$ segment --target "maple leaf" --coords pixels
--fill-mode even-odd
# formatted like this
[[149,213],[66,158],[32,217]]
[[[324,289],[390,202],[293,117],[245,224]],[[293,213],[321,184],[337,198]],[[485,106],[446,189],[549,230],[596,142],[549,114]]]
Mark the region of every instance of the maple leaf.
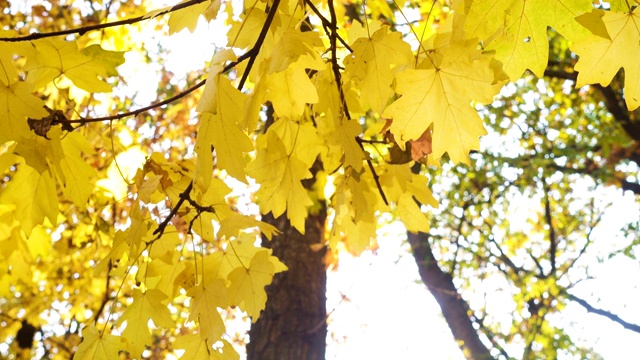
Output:
[[317,103],[319,99],[316,89],[306,72],[305,67],[300,63],[294,63],[283,71],[266,75],[266,93],[264,96],[265,100],[270,100],[277,115],[291,119],[297,119],[303,114],[306,104],[310,104]]
[[[169,27],[169,34],[174,34],[186,28],[191,32],[195,30],[200,16],[203,15],[209,20],[213,20],[217,14],[221,6],[221,0],[209,0],[201,3],[192,5],[172,12],[171,13],[168,23]],[[147,14],[147,16],[151,18],[155,17],[155,14]],[[180,3],[183,3],[190,0],[184,0]],[[163,10],[172,8],[172,6],[161,10]]]
[[134,357],[138,357],[144,349],[145,345],[151,345],[151,335],[148,326],[148,320],[151,319],[156,326],[172,327],[176,324],[172,319],[169,309],[161,302],[168,297],[159,290],[151,289],[144,292],[138,289],[133,289],[133,301],[131,305],[127,307],[123,314],[118,320],[117,325],[121,325],[124,321],[128,321],[126,327],[122,334],[123,339],[127,341],[127,347]]
[[536,76],[542,77],[548,62],[548,41],[547,28],[551,27],[567,39],[572,41],[577,40],[587,35],[587,31],[574,21],[575,17],[592,9],[591,1],[577,0],[474,0],[468,12],[464,27],[466,33],[469,38],[477,37],[481,40],[490,42],[485,49],[495,51],[495,58],[502,62],[504,70],[511,79],[518,79],[526,69],[530,69]]
[[260,202],[261,212],[265,214],[272,211],[275,217],[280,216],[287,209],[287,216],[291,222],[302,234],[305,230],[304,222],[307,215],[307,207],[311,206],[313,203],[306,190],[302,185],[301,180],[311,178],[312,174],[308,169],[312,166],[318,156],[324,148],[317,134],[314,126],[310,123],[299,125],[293,121],[284,119],[273,124],[265,134],[258,138],[258,152],[256,158],[247,166],[247,173],[255,179],[261,186],[256,194]]
[[446,151],[454,163],[460,162],[469,163],[468,152],[474,149],[479,149],[479,137],[486,134],[482,121],[470,102],[474,101],[487,102],[498,92],[499,86],[494,85],[494,72],[490,66],[491,60],[490,56],[482,55],[476,47],[476,41],[452,41],[446,46],[441,45],[447,41],[448,35],[437,35],[434,43],[439,50],[432,58],[428,58],[416,69],[405,70],[397,75],[396,91],[402,96],[388,107],[381,116],[393,119],[390,129],[400,147],[404,150],[406,141],[419,139],[428,127],[433,123],[432,146],[434,158],[440,158]]
[[175,298],[179,289],[177,285],[177,280],[181,273],[185,270],[186,266],[185,262],[180,261],[180,255],[178,252],[174,252],[172,257],[167,263],[166,259],[160,258],[152,260],[147,271],[146,276],[150,278],[157,277],[159,278],[158,282],[152,288],[162,291],[169,299]]
[[[29,128],[25,118],[40,119],[49,115],[44,107],[45,103],[39,98],[31,94],[34,88],[32,83],[20,81],[18,72],[13,62],[13,56],[19,53],[26,53],[30,50],[27,45],[17,45],[0,42],[0,119],[2,119],[3,131],[0,131],[0,143],[12,140],[16,141],[24,137],[29,136]],[[0,30],[0,36],[5,36],[10,37],[15,36],[15,32],[11,31],[4,31]]]
[[200,125],[195,150],[198,155],[196,170],[196,179],[201,191],[205,192],[211,179],[213,166],[211,155],[211,146],[215,148],[217,159],[217,168],[226,170],[228,174],[241,181],[247,183],[244,170],[246,164],[242,153],[253,151],[253,145],[248,136],[240,129],[239,124],[242,120],[244,105],[247,97],[231,85],[231,81],[220,75],[224,63],[228,60],[236,59],[232,51],[218,52],[214,58],[205,87],[204,93],[197,106],[196,110],[202,113],[200,117]]
[[83,340],[80,344],[74,356],[74,359],[83,360],[119,360],[120,358],[119,351],[124,347],[120,337],[109,334],[104,331],[100,332],[96,329],[95,325],[92,324],[82,329]]
[[308,31],[302,32],[297,29],[287,29],[281,35],[272,51],[269,61],[269,66],[268,73],[280,72],[285,70],[292,64],[299,61],[300,57],[307,58],[300,62],[306,67],[317,69],[317,67],[321,67],[325,65],[318,53],[314,48],[322,48],[323,44],[317,32]]
[[64,75],[78,87],[91,93],[100,92],[111,92],[111,86],[100,78],[118,75],[116,67],[124,62],[124,56],[122,52],[107,51],[102,49],[99,45],[92,45],[80,51],[76,42],[71,42],[50,38],[33,41],[33,51],[29,55],[25,68],[28,72],[27,81],[32,83],[39,89],[59,76]]
[[409,44],[402,40],[402,35],[397,32],[388,33],[389,27],[384,26],[368,37],[359,39],[352,45],[353,53],[344,59],[345,72],[352,80],[357,82],[357,86],[360,90],[362,105],[368,105],[374,112],[382,113],[393,93],[391,87],[394,77],[394,68],[409,64],[414,58]]
[[173,346],[178,349],[182,349],[186,352],[179,358],[182,360],[200,360],[204,359],[211,360],[239,360],[240,356],[229,342],[223,339],[222,342],[222,347],[217,349],[212,349],[211,342],[203,339],[199,334],[188,334],[177,337]]
[[[3,81],[0,82],[0,116],[3,120],[4,131],[0,131],[0,144],[10,140],[15,141],[30,135],[30,131],[26,119],[29,118],[40,119],[50,114],[44,109],[44,102],[39,98],[32,94],[33,89],[33,85],[29,83],[12,81],[9,77],[0,76]],[[0,71],[0,74],[7,72],[5,67],[2,69],[6,71]],[[0,68],[5,64],[0,63]],[[4,80],[8,81],[5,84]]]
[[94,179],[96,176],[96,171],[84,159],[83,154],[92,154],[94,151],[86,139],[78,133],[73,132],[67,134],[61,142],[64,157],[59,159],[61,171],[64,176],[62,186],[64,192],[73,202],[77,206],[81,209],[86,209],[89,198],[93,192],[94,188]]
[[203,339],[199,334],[188,334],[177,337],[173,346],[177,349],[185,350],[185,353],[179,358],[186,360],[201,360],[208,359],[212,360],[216,359],[215,354],[208,340]]
[[407,230],[415,233],[429,231],[429,221],[414,199],[414,195],[423,204],[437,207],[437,203],[433,197],[426,183],[426,178],[412,173],[410,164],[404,164],[400,165],[387,165],[385,173],[381,175],[380,182],[389,200],[395,203],[397,208],[397,213],[404,224]]
[[637,7],[625,13],[597,10],[577,18],[578,22],[588,25],[590,29],[606,29],[606,34],[601,30],[581,41],[574,44],[571,48],[580,57],[574,68],[579,73],[576,83],[577,87],[595,83],[607,86],[620,68],[625,68],[624,79],[625,84],[624,93],[625,101],[629,110],[636,110],[640,105],[640,47],[640,16],[636,11]]
[[256,158],[247,166],[247,173],[255,179],[261,186],[256,195],[260,199],[261,209],[263,213],[273,212],[274,216],[280,216],[287,209],[287,216],[291,222],[300,232],[304,233],[304,223],[307,212],[306,208],[313,204],[306,191],[300,181],[312,177],[311,173],[302,161],[288,154],[281,139],[272,131],[267,131],[267,146],[263,149],[259,149]]
[[16,208],[15,215],[18,220],[23,231],[28,235],[35,226],[42,223],[46,217],[52,224],[57,224],[58,208],[58,204],[57,193],[54,179],[48,171],[40,173],[35,169],[25,164],[22,164],[12,180],[0,193],[0,202],[15,204]]
[[364,153],[356,141],[356,137],[360,135],[362,131],[362,126],[355,120],[347,120],[346,118],[342,118],[337,126],[333,139],[335,139],[335,143],[339,144],[344,155],[344,164],[347,166],[351,166],[357,171],[361,171],[365,157]]
[[229,239],[233,237],[238,237],[240,230],[256,227],[258,227],[263,234],[270,240],[272,236],[279,233],[278,229],[272,225],[258,220],[250,216],[238,214],[233,214],[220,221],[220,227],[216,235],[221,238],[223,236]]
[[208,340],[215,343],[225,332],[225,325],[217,309],[218,308],[225,308],[228,306],[227,289],[224,280],[219,279],[212,276],[205,276],[206,283],[202,285],[196,285],[187,291],[187,296],[192,297],[190,308],[190,312],[189,321],[198,321],[201,335],[203,340]]
[[609,8],[611,11],[618,12],[618,11],[625,12],[630,10],[635,6],[640,5],[640,0],[610,0],[606,2],[609,4]]
[[287,270],[287,267],[275,257],[270,249],[254,247],[255,237],[247,234],[241,235],[236,239],[229,242],[225,248],[205,257],[203,262],[204,264],[205,273],[210,274],[218,278],[227,278],[229,273],[235,269],[240,267],[244,268],[259,251],[266,251],[269,256],[269,260],[274,266],[274,273],[278,273]]
[[47,256],[50,252],[52,245],[52,239],[50,234],[44,226],[38,224],[32,231],[26,243],[29,252],[33,258],[42,257]]
[[257,321],[261,311],[264,309],[267,298],[264,287],[271,283],[274,273],[274,266],[269,259],[269,255],[267,251],[259,251],[253,257],[248,268],[240,267],[232,271],[228,276],[230,283],[228,293],[231,304],[236,305],[244,304],[243,308],[252,319],[253,322]]

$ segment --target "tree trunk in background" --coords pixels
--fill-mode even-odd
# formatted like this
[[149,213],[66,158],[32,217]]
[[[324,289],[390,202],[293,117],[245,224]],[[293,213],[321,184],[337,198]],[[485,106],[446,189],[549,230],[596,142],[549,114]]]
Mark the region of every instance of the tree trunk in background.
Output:
[[479,338],[478,331],[474,328],[469,315],[469,306],[459,294],[450,275],[440,269],[434,256],[429,241],[429,235],[425,233],[415,234],[408,232],[407,236],[422,280],[436,300],[440,307],[444,317],[455,339],[458,343],[466,358],[472,360],[480,360],[493,359],[489,351]]
[[325,227],[326,210],[324,204],[320,213],[308,217],[305,224],[305,234],[303,235],[291,226],[285,215],[276,219],[270,214],[263,216],[262,220],[276,226],[282,233],[269,241],[263,238],[263,246],[273,249],[273,253],[290,269],[275,276],[272,284],[266,288],[268,298],[265,309],[256,323],[252,325],[250,332],[250,341],[247,347],[247,360],[324,360],[327,334],[326,315],[326,271],[323,259],[325,251],[312,251],[311,245],[323,243]]

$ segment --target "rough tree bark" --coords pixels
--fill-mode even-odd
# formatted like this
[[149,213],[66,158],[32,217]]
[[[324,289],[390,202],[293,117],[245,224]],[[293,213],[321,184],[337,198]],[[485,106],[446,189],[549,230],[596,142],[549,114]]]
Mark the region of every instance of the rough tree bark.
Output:
[[461,298],[449,274],[441,270],[433,254],[429,241],[429,234],[423,233],[416,234],[408,232],[408,240],[411,246],[412,252],[419,270],[420,277],[436,300],[440,307],[444,317],[454,337],[466,358],[470,360],[482,360],[494,358],[480,339],[478,332],[474,327],[469,315],[469,307],[465,300]]
[[326,271],[323,259],[324,251],[313,251],[310,245],[323,243],[326,212],[324,205],[318,214],[310,214],[305,223],[305,234],[303,235],[290,225],[288,219],[284,216],[274,219],[270,213],[261,219],[275,226],[283,233],[269,241],[263,238],[263,246],[273,249],[273,254],[289,267],[289,271],[275,275],[273,283],[266,288],[268,298],[266,306],[259,319],[250,330],[250,341],[247,347],[247,360],[324,360],[327,334],[326,315]]

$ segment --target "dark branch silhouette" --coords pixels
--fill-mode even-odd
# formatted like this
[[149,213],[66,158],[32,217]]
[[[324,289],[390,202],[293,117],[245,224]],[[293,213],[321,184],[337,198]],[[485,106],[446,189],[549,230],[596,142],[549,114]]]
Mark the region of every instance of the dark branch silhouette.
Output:
[[[264,42],[268,30],[274,17],[278,5],[281,0],[275,0],[267,18],[260,34],[253,47],[234,61],[228,64],[223,68],[222,73],[227,72],[248,58],[249,62],[240,82],[238,86],[238,90],[242,90],[244,84],[259,52]],[[86,118],[67,120],[66,123],[84,124],[94,122],[111,121],[120,119],[131,116],[135,116],[153,109],[167,105],[186,96],[206,84],[206,78],[193,86],[181,92],[174,96],[159,102],[151,104],[145,107],[138,109],[109,116],[93,118]]]
[[640,325],[633,324],[626,321],[620,318],[619,316],[608,311],[596,308],[591,305],[586,301],[574,295],[567,293],[567,298],[577,303],[583,307],[589,312],[603,316],[623,326],[625,329],[640,333]]
[[156,17],[195,5],[208,0],[191,0],[186,2],[178,4],[170,8],[160,12],[150,17],[144,15],[132,18],[101,24],[93,25],[58,31],[42,33],[33,33],[29,35],[13,37],[0,37],[0,41],[9,42],[15,42],[28,41],[51,37],[74,34],[83,35],[88,32],[117,26],[133,24],[145,20],[149,20]]

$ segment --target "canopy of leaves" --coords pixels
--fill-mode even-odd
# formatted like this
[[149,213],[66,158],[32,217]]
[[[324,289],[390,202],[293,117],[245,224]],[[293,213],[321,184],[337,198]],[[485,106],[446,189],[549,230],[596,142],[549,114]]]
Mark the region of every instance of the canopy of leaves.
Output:
[[[286,267],[270,251],[253,245],[260,232],[269,238],[279,230],[259,220],[259,214],[284,215],[303,233],[306,219],[322,200],[331,208],[325,245],[335,252],[342,247],[356,254],[374,246],[379,214],[395,214],[410,232],[429,232],[429,224],[446,238],[442,223],[460,223],[455,236],[468,242],[474,270],[499,259],[505,276],[522,296],[514,300],[519,312],[529,305],[530,317],[506,331],[486,326],[497,349],[518,334],[531,334],[525,345],[566,341],[566,334],[545,327],[544,313],[534,313],[531,307],[544,302],[546,311],[559,311],[568,295],[555,281],[563,281],[576,261],[576,233],[587,239],[597,220],[589,203],[570,216],[548,220],[549,209],[571,207],[572,172],[593,177],[593,187],[608,185],[637,190],[638,136],[631,111],[640,107],[640,38],[636,5],[627,0],[600,4],[585,0],[531,1],[466,0],[395,3],[382,0],[343,2],[309,0],[237,2],[213,0],[188,0],[166,7],[145,1],[99,1],[83,4],[51,0],[30,7],[19,1],[0,1],[0,223],[0,340],[11,344],[10,353],[30,353],[32,347],[14,340],[24,323],[39,329],[37,356],[85,359],[118,359],[124,352],[133,358],[181,354],[182,358],[238,359],[225,321],[241,315],[256,321],[267,300],[264,288]],[[616,125],[587,105],[591,95],[563,97],[562,83],[550,83],[552,98],[537,99],[541,113],[512,121],[519,126],[523,154],[508,158],[493,149],[480,156],[480,138],[487,133],[477,106],[494,103],[484,114],[492,134],[507,135],[501,119],[511,119],[524,101],[522,95],[493,100],[507,84],[536,93],[520,80],[527,69],[537,76],[553,74],[577,85],[613,86],[623,97],[602,99],[610,113],[623,108],[627,117]],[[179,79],[163,67],[170,52],[146,45],[153,39],[196,30],[199,23],[217,23],[211,32],[226,32],[225,43],[216,43],[208,63]],[[538,193],[544,222],[534,222],[553,234],[551,242],[529,240],[523,231],[498,239],[495,234],[512,232],[500,192]],[[128,66],[158,68],[156,102],[139,105],[136,91],[147,91],[150,84],[136,84],[123,76]],[[429,188],[445,182],[438,171],[453,172],[458,185],[436,201]],[[531,255],[531,260],[506,260],[534,245],[550,257]],[[430,220],[419,203],[434,208],[461,209],[461,217],[440,210]],[[552,146],[548,129],[565,127],[562,146]],[[447,266],[464,278],[468,270],[453,255]],[[193,38],[193,48],[210,43],[210,37]],[[303,185],[313,176],[320,180],[312,190]],[[594,143],[583,133],[586,127],[600,140]],[[577,352],[567,342],[552,348]],[[429,166],[427,171],[411,172],[414,164]],[[631,161],[636,167],[619,169],[621,161]],[[468,225],[478,222],[482,231],[472,231]],[[522,172],[515,180],[508,177],[509,171]],[[445,254],[449,245],[443,241],[437,245]],[[623,68],[624,81],[615,75]]]

